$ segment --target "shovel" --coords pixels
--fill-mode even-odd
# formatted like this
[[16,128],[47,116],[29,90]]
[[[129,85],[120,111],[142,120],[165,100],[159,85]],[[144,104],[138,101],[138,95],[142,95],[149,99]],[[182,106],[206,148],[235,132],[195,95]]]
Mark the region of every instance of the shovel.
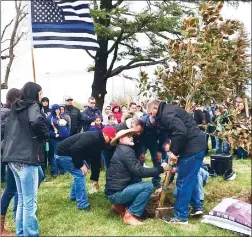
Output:
[[160,198],[158,208],[156,208],[155,214],[155,218],[161,218],[161,219],[165,216],[171,216],[173,212],[173,208],[171,207],[164,207],[164,203],[166,196],[166,192],[168,188],[169,183],[172,175],[172,172],[171,171],[174,166],[176,162],[177,161],[173,161],[175,160],[170,159],[169,164],[169,171],[166,172],[166,175]]

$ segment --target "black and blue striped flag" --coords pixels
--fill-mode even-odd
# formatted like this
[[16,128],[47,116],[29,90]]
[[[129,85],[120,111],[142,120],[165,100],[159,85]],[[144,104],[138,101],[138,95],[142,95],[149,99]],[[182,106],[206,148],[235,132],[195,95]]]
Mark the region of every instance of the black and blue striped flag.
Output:
[[33,48],[67,48],[74,49],[99,50],[99,45],[97,42],[97,38],[95,34],[93,21],[90,15],[89,4],[88,6],[87,1],[78,0],[74,1],[56,0],[31,0],[31,12],[32,30]]

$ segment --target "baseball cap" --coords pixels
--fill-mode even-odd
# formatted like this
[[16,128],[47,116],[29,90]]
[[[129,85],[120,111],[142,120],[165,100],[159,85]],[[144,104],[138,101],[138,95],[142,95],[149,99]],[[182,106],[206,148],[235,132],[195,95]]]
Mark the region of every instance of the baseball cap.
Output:
[[102,131],[102,132],[106,135],[111,139],[113,139],[115,137],[116,133],[116,129],[115,128],[110,126],[107,126],[103,128]]
[[70,96],[66,96],[65,101],[69,100],[73,100],[74,99]]

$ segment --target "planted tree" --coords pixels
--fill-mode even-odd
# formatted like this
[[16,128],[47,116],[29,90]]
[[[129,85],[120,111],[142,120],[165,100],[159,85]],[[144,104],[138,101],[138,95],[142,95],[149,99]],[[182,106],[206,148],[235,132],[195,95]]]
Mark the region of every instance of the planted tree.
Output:
[[194,102],[204,104],[211,99],[219,102],[225,100],[232,94],[234,98],[243,88],[247,84],[251,74],[250,61],[250,56],[248,51],[249,43],[243,24],[239,21],[235,20],[224,20],[220,13],[223,6],[223,2],[205,2],[200,5],[199,18],[191,16],[184,20],[181,30],[183,39],[169,40],[166,49],[169,56],[168,60],[156,69],[154,81],[149,78],[147,73],[141,72],[140,79],[141,83],[140,88],[143,93],[147,94],[150,88],[157,93],[157,96],[162,99],[173,98],[177,99],[184,103],[186,111],[190,111]]

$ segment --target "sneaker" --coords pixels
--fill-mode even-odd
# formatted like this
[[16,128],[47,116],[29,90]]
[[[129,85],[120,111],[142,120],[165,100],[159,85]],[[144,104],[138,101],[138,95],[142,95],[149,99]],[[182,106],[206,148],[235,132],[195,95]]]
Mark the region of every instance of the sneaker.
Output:
[[165,216],[163,220],[165,220],[163,221],[169,224],[188,224],[188,221],[184,221],[180,220],[175,217],[171,217],[167,216],[166,218]]
[[90,211],[91,210],[91,206],[89,204],[87,207],[83,208],[77,208],[80,210],[86,211]]
[[193,210],[190,214],[190,216],[199,216],[203,215],[203,211],[201,210],[195,211],[197,210]]

